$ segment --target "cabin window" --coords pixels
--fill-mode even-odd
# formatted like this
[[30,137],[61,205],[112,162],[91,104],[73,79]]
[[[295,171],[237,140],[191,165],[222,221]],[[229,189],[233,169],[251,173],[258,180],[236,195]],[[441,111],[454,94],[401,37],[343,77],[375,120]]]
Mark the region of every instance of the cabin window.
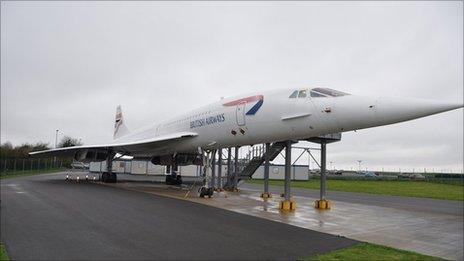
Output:
[[298,95],[298,91],[296,90],[288,97],[291,98],[296,98]]

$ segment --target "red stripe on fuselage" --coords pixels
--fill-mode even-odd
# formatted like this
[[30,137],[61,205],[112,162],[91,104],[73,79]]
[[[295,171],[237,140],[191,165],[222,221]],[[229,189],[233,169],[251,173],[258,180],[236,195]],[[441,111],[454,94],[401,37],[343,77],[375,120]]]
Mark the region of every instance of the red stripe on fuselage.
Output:
[[256,101],[261,100],[263,99],[263,95],[254,95],[256,96],[252,96],[228,102],[222,105],[225,106],[234,106],[243,103],[247,103]]

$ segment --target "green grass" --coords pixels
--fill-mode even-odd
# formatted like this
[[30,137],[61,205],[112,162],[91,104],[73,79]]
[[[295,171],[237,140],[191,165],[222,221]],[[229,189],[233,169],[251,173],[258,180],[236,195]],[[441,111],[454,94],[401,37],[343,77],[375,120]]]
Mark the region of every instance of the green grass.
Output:
[[395,261],[400,260],[411,261],[422,260],[420,261],[439,260],[445,260],[440,258],[424,255],[413,252],[378,245],[367,243],[361,243],[350,247],[344,248],[327,253],[311,257],[305,258],[303,260],[313,261],[340,260],[362,260]]
[[0,242],[0,259],[1,261],[5,261],[9,260],[8,254],[4,245],[2,245],[4,244]]
[[0,179],[4,179],[17,177],[24,176],[28,176],[40,174],[60,172],[66,169],[64,168],[53,168],[55,169],[51,169],[33,170],[21,171],[1,172],[0,175]]
[[[436,183],[421,181],[402,181],[394,180],[390,181],[384,180],[327,180],[327,189],[329,190],[378,194],[415,197],[442,199],[451,200],[464,200],[464,186],[460,185]],[[308,181],[292,181],[291,186],[296,187],[314,189],[320,189],[320,179],[313,179]],[[270,180],[269,184],[274,185],[283,186],[284,182],[280,180]],[[262,184],[264,180],[250,180],[247,182]]]

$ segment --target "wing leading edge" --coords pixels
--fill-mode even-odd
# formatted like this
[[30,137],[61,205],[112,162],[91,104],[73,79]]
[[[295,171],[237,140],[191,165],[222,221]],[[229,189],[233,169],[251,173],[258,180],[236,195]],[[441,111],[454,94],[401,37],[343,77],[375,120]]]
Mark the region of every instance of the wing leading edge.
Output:
[[172,142],[194,137],[199,134],[192,132],[179,132],[171,134],[159,136],[154,138],[131,142],[113,143],[108,144],[90,145],[77,146],[53,149],[40,151],[30,152],[29,155],[34,156],[38,155],[43,156],[72,156],[77,152],[81,150],[92,149],[99,149],[103,150],[112,149],[113,152],[118,153],[126,153],[130,154],[131,152],[136,151],[143,149],[155,149],[161,146],[165,146]]

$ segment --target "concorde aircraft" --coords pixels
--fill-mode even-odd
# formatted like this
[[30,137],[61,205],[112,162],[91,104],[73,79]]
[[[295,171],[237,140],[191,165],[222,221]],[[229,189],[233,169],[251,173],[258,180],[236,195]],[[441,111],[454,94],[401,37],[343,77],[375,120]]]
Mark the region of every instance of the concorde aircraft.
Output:
[[144,128],[132,131],[126,127],[120,106],[117,107],[114,131],[114,141],[108,144],[86,145],[32,152],[30,155],[70,156],[79,161],[107,161],[109,172],[101,174],[104,182],[116,182],[116,174],[111,172],[111,160],[117,155],[126,155],[146,159],[157,165],[180,165],[201,164],[203,151],[238,146],[293,140],[304,140],[326,134],[350,131],[402,122],[463,107],[461,104],[406,98],[369,97],[354,95],[327,88],[313,88],[308,89],[280,90],[257,92],[224,99],[162,122],[154,123]]

